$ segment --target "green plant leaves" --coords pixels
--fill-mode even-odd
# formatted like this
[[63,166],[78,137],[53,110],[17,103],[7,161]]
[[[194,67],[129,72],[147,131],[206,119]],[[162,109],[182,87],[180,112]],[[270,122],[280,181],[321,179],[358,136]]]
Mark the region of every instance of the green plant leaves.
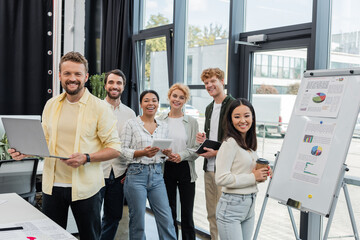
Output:
[[104,83],[105,73],[100,74],[102,75],[97,74],[90,76],[89,81],[90,79],[90,85],[92,90],[92,94],[96,96],[101,99],[104,99],[106,96],[106,92],[104,88]]
[[11,159],[11,158],[10,154],[7,151],[9,148],[8,142],[6,134],[4,134],[0,141],[0,160],[6,160]]

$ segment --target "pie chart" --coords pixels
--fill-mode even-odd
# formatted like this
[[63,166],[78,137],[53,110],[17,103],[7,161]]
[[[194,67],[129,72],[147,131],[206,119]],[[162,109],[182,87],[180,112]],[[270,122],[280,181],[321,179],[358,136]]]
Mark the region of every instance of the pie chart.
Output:
[[320,156],[322,152],[322,147],[320,146],[314,146],[313,148],[312,146],[311,153],[312,155],[316,156]]
[[316,93],[316,96],[312,98],[313,102],[318,103],[319,103],[323,102],[326,98],[326,94],[319,92],[321,93]]

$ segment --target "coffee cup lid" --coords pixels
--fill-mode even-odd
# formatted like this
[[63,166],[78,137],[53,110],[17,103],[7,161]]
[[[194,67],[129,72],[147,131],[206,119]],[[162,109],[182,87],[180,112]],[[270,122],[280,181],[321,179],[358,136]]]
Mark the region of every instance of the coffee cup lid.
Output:
[[257,163],[262,164],[269,164],[269,161],[263,158],[260,158],[256,160]]

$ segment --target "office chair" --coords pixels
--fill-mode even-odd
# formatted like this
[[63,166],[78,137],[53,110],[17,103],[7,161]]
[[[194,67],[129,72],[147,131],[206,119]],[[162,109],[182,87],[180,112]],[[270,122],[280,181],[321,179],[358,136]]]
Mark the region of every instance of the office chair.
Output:
[[20,161],[12,160],[6,160],[0,161],[0,193],[17,193],[22,197],[27,200],[34,206],[35,201],[36,189],[36,175],[38,163],[39,159],[35,158],[26,158]]

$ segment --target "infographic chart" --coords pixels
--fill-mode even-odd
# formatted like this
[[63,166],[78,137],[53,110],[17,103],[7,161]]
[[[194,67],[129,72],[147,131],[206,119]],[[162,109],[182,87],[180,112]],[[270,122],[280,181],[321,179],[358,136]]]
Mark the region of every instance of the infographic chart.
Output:
[[313,100],[312,98],[313,102],[318,103],[322,103],[326,98],[326,94],[320,92],[315,94],[317,95],[314,97],[313,96]]
[[302,87],[299,91],[298,95],[300,98],[300,104],[297,105],[295,109],[295,114],[304,116],[333,117],[337,117],[341,104],[343,97],[343,93],[347,83],[346,78],[342,77],[330,77],[328,78],[310,78],[312,79],[305,78],[303,79],[305,87]]
[[318,146],[314,146],[311,151],[311,154],[315,156],[320,156],[322,152],[322,147]]
[[292,178],[309,183],[315,184],[319,184],[322,175],[325,168],[332,140],[332,137],[337,123],[321,121],[308,121],[304,130],[302,134],[303,135],[302,140],[297,152],[296,159],[294,163],[292,174]]

